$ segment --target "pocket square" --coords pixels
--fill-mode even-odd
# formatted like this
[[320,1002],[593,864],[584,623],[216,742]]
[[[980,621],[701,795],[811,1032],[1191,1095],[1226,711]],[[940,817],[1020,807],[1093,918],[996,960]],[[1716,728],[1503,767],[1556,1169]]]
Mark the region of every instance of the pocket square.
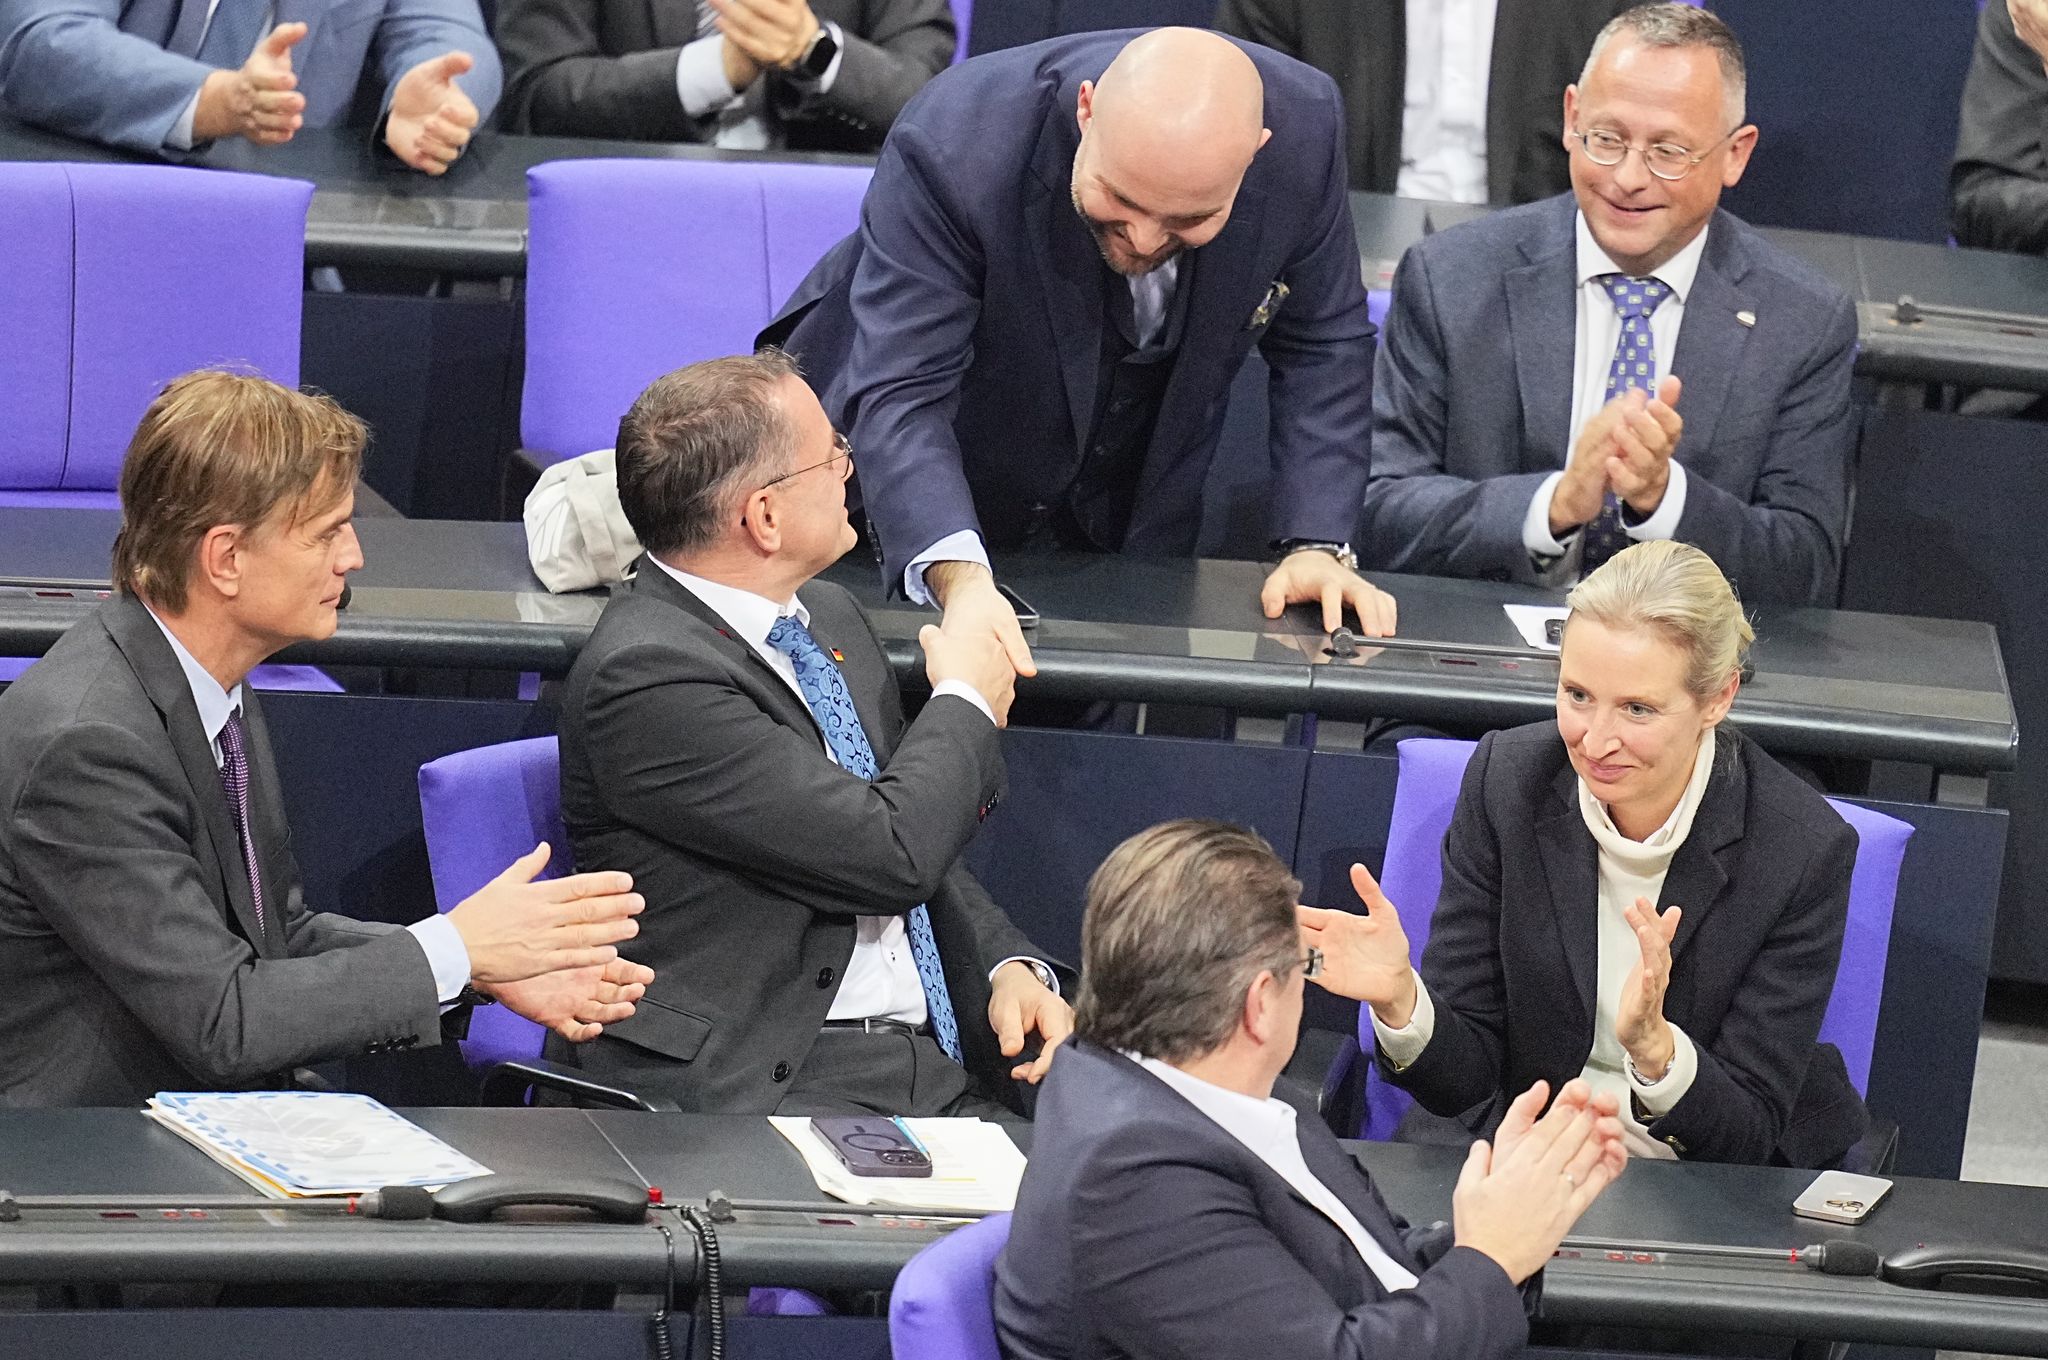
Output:
[[1270,284],[1261,301],[1252,314],[1247,329],[1257,330],[1268,325],[1280,306],[1292,291],[1286,283],[1276,280]]

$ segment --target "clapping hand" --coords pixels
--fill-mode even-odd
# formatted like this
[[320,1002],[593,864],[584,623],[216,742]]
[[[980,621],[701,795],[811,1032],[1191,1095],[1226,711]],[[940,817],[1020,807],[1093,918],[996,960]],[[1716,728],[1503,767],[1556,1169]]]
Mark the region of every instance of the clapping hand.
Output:
[[395,86],[386,120],[385,141],[392,153],[409,166],[430,175],[442,175],[465,148],[479,120],[478,109],[454,79],[472,69],[475,60],[467,53],[455,51],[421,62],[405,73]]
[[1624,982],[1616,1016],[1616,1036],[1628,1053],[1639,1075],[1650,1083],[1661,1079],[1669,1068],[1675,1045],[1672,1030],[1661,1012],[1672,965],[1670,947],[1681,918],[1681,909],[1673,905],[1660,915],[1648,898],[1638,897],[1623,913],[1639,945],[1639,957]]
[[1366,908],[1366,914],[1297,906],[1297,917],[1304,945],[1323,951],[1323,972],[1314,980],[1332,993],[1369,1004],[1380,1021],[1393,1030],[1406,1027],[1414,1009],[1416,990],[1408,940],[1396,909],[1363,864],[1351,866],[1352,886]]
[[1547,1114],[1537,1117],[1549,1092],[1540,1080],[1511,1103],[1492,1144],[1473,1143],[1453,1195],[1455,1242],[1489,1256],[1517,1286],[1541,1269],[1588,1206],[1625,1169],[1627,1158],[1614,1095],[1595,1095],[1583,1078],[1566,1083]]
[[302,124],[305,99],[297,90],[289,50],[308,34],[308,24],[296,22],[277,25],[259,41],[241,68],[214,70],[202,84],[194,113],[192,133],[195,144],[229,136],[241,136],[260,146],[287,143]]

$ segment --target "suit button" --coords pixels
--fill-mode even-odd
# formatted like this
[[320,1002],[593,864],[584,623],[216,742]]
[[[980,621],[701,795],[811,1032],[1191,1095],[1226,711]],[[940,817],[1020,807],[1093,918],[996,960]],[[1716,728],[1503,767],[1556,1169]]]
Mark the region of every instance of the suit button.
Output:
[[836,974],[834,969],[828,966],[820,969],[816,977],[816,986],[821,989],[829,988],[836,979]]
[[790,1074],[790,1065],[785,1061],[778,1061],[771,1072],[772,1080],[778,1083],[786,1081]]

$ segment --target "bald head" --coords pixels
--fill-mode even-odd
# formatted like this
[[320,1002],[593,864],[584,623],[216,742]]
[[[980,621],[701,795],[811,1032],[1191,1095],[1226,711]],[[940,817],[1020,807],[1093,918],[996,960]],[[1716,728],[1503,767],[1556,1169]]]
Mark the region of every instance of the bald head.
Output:
[[1215,33],[1187,28],[1163,28],[1146,33],[1125,46],[1096,82],[1083,84],[1076,116],[1083,136],[1074,167],[1074,203],[1095,232],[1108,264],[1127,275],[1149,272],[1181,249],[1203,244],[1221,230],[1247,168],[1269,134],[1263,126],[1263,83],[1254,62],[1240,47]]

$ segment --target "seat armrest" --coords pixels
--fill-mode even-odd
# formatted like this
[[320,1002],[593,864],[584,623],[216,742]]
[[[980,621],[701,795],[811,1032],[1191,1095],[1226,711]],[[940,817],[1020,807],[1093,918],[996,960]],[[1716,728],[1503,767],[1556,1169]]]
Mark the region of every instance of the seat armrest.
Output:
[[1900,1130],[1896,1121],[1873,1117],[1866,1133],[1841,1159],[1839,1169],[1856,1174],[1871,1175],[1887,1175],[1896,1168],[1899,1148]]
[[1320,1117],[1339,1138],[1357,1138],[1362,1116],[1363,1067],[1356,1036],[1305,1025],[1275,1094],[1295,1105],[1297,1109]]
[[579,1070],[541,1058],[504,1060],[491,1065],[482,1076],[478,1092],[482,1106],[517,1106],[525,1104],[529,1088],[549,1089],[573,1097],[578,1103],[651,1112],[676,1112],[680,1108],[668,1098],[644,1095],[593,1078]]

